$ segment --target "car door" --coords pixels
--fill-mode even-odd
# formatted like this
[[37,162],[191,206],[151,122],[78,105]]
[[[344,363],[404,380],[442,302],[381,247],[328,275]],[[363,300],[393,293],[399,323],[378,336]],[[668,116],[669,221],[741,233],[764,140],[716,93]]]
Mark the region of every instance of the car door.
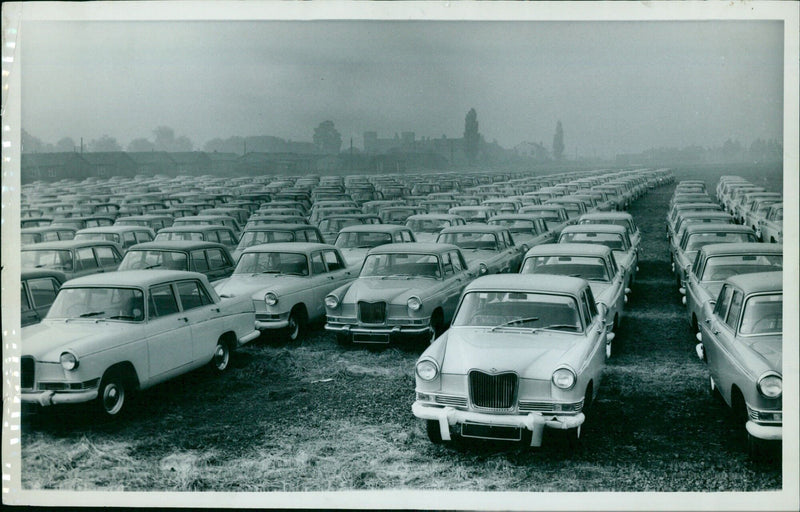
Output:
[[[322,250],[322,254],[327,270],[325,284],[319,287],[321,294],[320,304],[323,305],[322,310],[322,314],[324,314],[324,297],[332,291],[340,286],[349,282],[355,278],[358,271],[347,267],[344,260],[339,251],[330,249]],[[317,294],[315,290],[315,301]]]
[[105,271],[97,263],[92,247],[82,247],[75,250],[75,271],[72,277],[78,277]]
[[41,322],[41,315],[32,307],[31,300],[28,291],[26,281],[21,281],[21,296],[20,300],[21,316],[21,326],[23,327]]
[[709,364],[718,386],[725,390],[722,394],[730,399],[731,384],[737,381],[736,374],[746,373],[740,364],[736,355],[737,349],[734,345],[736,331],[744,301],[744,296],[741,290],[732,287],[732,293],[727,313],[724,317],[720,316],[716,329],[712,330],[716,344],[717,352],[715,356],[713,365]]
[[309,319],[320,318],[320,316],[325,314],[324,301],[324,297],[337,286],[336,276],[328,271],[322,251],[315,251],[310,255],[311,269],[311,275],[308,283],[310,287],[304,300],[308,305]]
[[[586,358],[576,370],[580,373],[588,373],[594,375],[598,378],[606,357],[605,345],[612,343],[607,340],[606,331],[606,325],[607,319],[603,318],[599,313],[591,289],[587,287],[580,293],[579,298],[581,314],[586,329],[585,334],[589,348]],[[595,390],[600,383],[595,382]]]
[[234,265],[230,257],[221,248],[210,248],[205,250],[208,264],[208,269],[207,274],[209,281],[214,281],[228,277],[233,273]]
[[148,321],[145,329],[148,350],[149,374],[149,384],[161,381],[185,371],[193,360],[193,350],[192,335],[189,320],[180,309],[172,284],[164,284],[151,287],[148,291]]
[[222,331],[222,314],[219,307],[215,305],[210,295],[201,282],[197,280],[176,281],[175,286],[180,303],[182,314],[187,320],[191,334],[194,366],[198,366],[210,360],[216,346],[217,341]]

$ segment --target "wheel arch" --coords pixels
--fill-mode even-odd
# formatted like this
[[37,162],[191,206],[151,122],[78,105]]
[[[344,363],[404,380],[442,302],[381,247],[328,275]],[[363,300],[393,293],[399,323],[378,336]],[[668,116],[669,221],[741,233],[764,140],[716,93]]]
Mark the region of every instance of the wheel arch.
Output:
[[133,390],[139,390],[141,385],[139,377],[133,364],[129,361],[122,361],[114,364],[105,370],[101,379],[101,383],[108,375],[120,375],[130,387]]

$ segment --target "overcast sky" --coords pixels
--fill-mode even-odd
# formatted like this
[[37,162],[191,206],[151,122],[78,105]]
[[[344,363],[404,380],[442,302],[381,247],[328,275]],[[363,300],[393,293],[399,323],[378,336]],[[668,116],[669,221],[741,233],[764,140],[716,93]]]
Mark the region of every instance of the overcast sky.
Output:
[[755,138],[782,138],[783,24],[776,21],[602,22],[330,21],[320,22],[242,21],[168,21],[27,22],[22,28],[22,126],[27,132],[51,144],[66,136],[87,141],[108,133],[124,147],[134,138],[150,138],[155,127],[165,125],[190,138],[197,150],[214,137],[268,135],[309,142],[319,122],[332,119],[347,145],[351,136],[359,147],[364,130],[376,130],[381,138],[411,130],[419,137],[462,136],[466,112],[474,106],[483,136],[509,148],[523,141],[543,142],[550,149],[557,120],[563,123],[567,156],[606,156],[664,146],[718,146],[731,137],[748,145]]

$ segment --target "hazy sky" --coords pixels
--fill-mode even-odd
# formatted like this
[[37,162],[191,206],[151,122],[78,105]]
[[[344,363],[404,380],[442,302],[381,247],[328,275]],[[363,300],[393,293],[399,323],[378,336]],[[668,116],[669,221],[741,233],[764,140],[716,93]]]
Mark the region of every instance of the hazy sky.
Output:
[[352,136],[359,147],[363,131],[375,130],[384,138],[402,131],[414,131],[418,137],[462,136],[466,111],[475,107],[483,136],[509,148],[523,141],[543,142],[549,149],[558,119],[563,123],[567,155],[605,156],[663,146],[720,145],[730,137],[748,144],[755,138],[782,138],[783,54],[783,24],[776,21],[604,22],[333,21],[318,22],[244,21],[27,22],[22,28],[22,126],[29,133],[51,144],[66,136],[87,141],[108,133],[124,147],[135,137],[150,138],[155,127],[164,124],[192,140],[197,150],[214,137],[269,135],[310,142],[314,127],[327,118],[333,121],[346,142]]

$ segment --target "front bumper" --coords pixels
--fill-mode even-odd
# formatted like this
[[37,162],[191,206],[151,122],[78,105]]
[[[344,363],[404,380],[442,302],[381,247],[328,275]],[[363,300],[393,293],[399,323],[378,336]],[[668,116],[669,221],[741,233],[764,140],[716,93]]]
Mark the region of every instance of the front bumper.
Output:
[[746,429],[749,434],[759,439],[778,441],[782,440],[782,425],[775,424],[769,425],[757,423],[751,420],[746,422]]
[[98,388],[88,390],[79,392],[64,392],[50,391],[22,392],[20,398],[22,403],[31,403],[46,406],[61,404],[69,404],[82,403],[94,400],[98,395]]
[[544,427],[562,430],[580,427],[585,422],[585,416],[582,412],[574,415],[563,415],[547,414],[546,416],[539,412],[532,412],[524,415],[498,414],[490,414],[468,411],[458,410],[452,407],[440,407],[417,401],[412,406],[412,412],[417,418],[438,421],[442,440],[451,440],[450,427],[458,424],[471,423],[486,425],[524,428],[532,432],[531,445],[535,447],[541,446]]
[[369,326],[354,324],[333,323],[329,322],[325,324],[325,330],[338,334],[352,337],[353,343],[388,343],[394,338],[398,337],[428,334],[432,333],[432,328],[428,325],[391,325]]
[[258,331],[269,330],[273,330],[285,328],[289,326],[288,318],[290,313],[288,311],[287,313],[275,314],[256,313],[255,327]]

